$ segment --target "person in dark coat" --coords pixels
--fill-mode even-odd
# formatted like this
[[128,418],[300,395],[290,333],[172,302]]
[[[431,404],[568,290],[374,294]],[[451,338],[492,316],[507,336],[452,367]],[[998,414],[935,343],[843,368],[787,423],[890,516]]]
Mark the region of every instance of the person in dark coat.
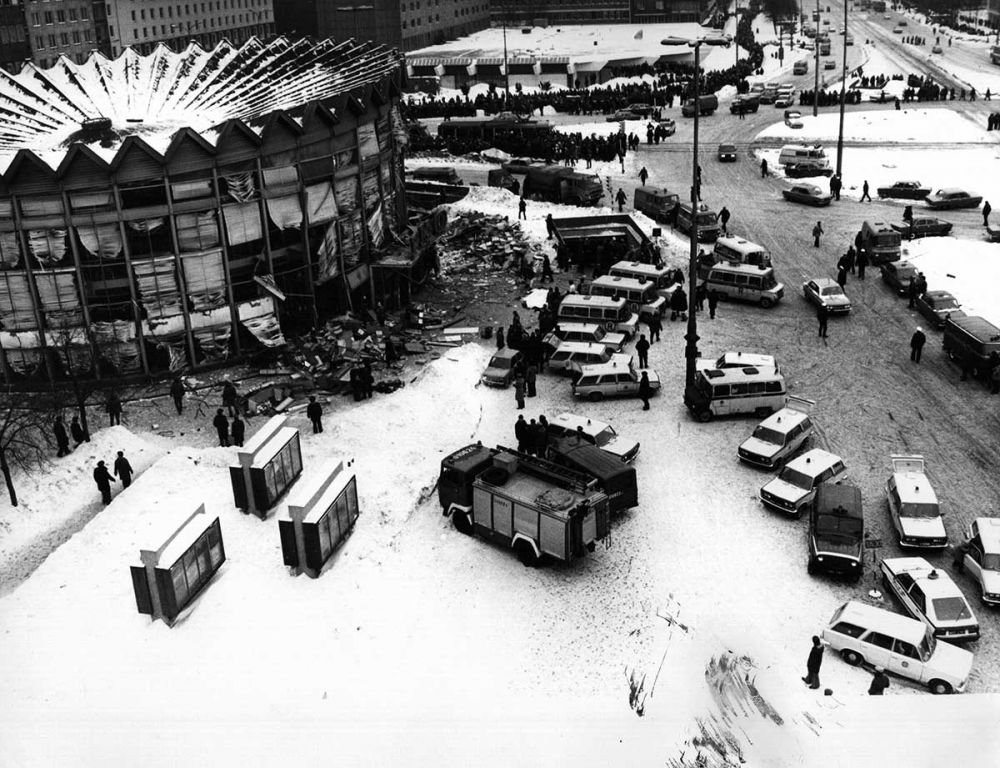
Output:
[[847,270],[846,266],[839,266],[836,281],[842,289],[846,286],[847,280]]
[[717,216],[717,220],[720,222],[722,231],[724,235],[728,236],[728,231],[727,226],[730,219],[731,215],[727,207],[723,206]]
[[852,244],[848,249],[845,255],[845,260],[846,266],[852,275],[855,273],[857,254]]
[[78,416],[73,416],[71,421],[70,432],[75,442],[75,448],[85,441],[89,441],[89,437],[80,424]]
[[122,451],[118,451],[116,459],[114,463],[114,476],[120,478],[123,488],[128,488],[131,484],[132,476],[134,472],[129,462]]
[[642,185],[645,185],[648,178],[649,174],[646,168],[642,167],[639,172],[638,176]]
[[808,656],[807,663],[807,676],[801,679],[812,689],[818,689],[820,686],[819,673],[823,658],[824,649],[821,641],[818,636],[812,636],[813,645]]
[[877,665],[874,669],[873,679],[868,690],[868,694],[881,696],[889,686],[890,682],[888,677],[885,672],[884,668]]
[[992,209],[989,201],[985,201],[983,205],[982,211],[983,217],[983,223],[984,227],[989,227],[989,217],[991,213]]
[[515,377],[514,386],[515,399],[517,404],[517,409],[523,409],[525,404],[525,379],[520,375]]
[[317,402],[315,396],[310,396],[308,405],[305,413],[311,422],[314,434],[323,432],[322,419],[322,408],[321,404]]
[[111,490],[110,485],[115,481],[109,472],[103,460],[97,462],[97,465],[93,472],[94,479],[101,493],[103,503],[108,505],[111,501]]
[[662,329],[662,322],[660,314],[657,311],[650,314],[647,320],[647,324],[649,331],[649,337],[650,343],[654,343],[660,340],[660,337]]
[[549,424],[545,415],[541,414],[538,418],[538,446],[539,454],[537,455],[544,457],[547,452],[549,433]]
[[245,430],[246,426],[245,422],[241,419],[238,413],[236,413],[233,418],[230,429],[231,432],[232,444],[236,446],[242,447],[244,443]]
[[554,282],[554,275],[549,256],[547,253],[543,255],[542,270],[542,281],[547,280],[550,282]]
[[624,192],[622,188],[620,187],[614,198],[618,206],[620,214],[623,210],[624,205],[627,201],[627,196]]
[[537,396],[536,385],[538,368],[536,363],[533,361],[527,364],[525,375],[526,391],[527,397],[533,397]]
[[229,447],[229,422],[222,408],[219,408],[212,422],[217,431],[220,447]]
[[110,392],[106,401],[106,412],[108,413],[110,421],[110,426],[120,425],[123,408],[119,396],[114,392]]
[[70,454],[68,434],[65,425],[61,416],[57,416],[54,421],[53,428],[53,433],[57,443],[58,450],[57,457],[61,457]]
[[913,277],[911,277],[907,288],[908,300],[908,308],[914,308],[914,302],[918,295],[918,285],[917,280]]
[[908,224],[912,224],[913,214],[912,205],[906,205],[903,212],[902,217],[903,221]]
[[361,368],[355,364],[350,370],[349,380],[354,401],[358,402],[363,399],[363,385],[362,378],[363,374]]
[[528,437],[531,448],[530,451],[534,456],[544,457],[547,441],[547,428],[534,419],[531,419],[528,430]]
[[812,234],[814,238],[814,247],[820,247],[820,238],[824,231],[822,226],[821,221],[817,221],[817,222],[812,231]]
[[635,345],[635,349],[638,357],[638,366],[640,369],[644,369],[648,367],[648,352],[650,347],[650,343],[646,338],[645,334],[641,334]]
[[710,317],[710,319],[715,319],[719,298],[718,293],[714,290],[710,290],[707,295]]
[[222,401],[223,407],[228,409],[228,414],[231,416],[237,412],[237,390],[230,380],[226,380],[223,386],[222,395]]
[[762,159],[760,167],[761,171],[761,177],[765,179],[768,175],[768,165],[766,159]]
[[918,363],[920,362],[923,347],[926,341],[926,337],[922,330],[922,328],[918,326],[911,338],[910,344],[911,348],[911,361]]
[[384,352],[385,362],[387,366],[393,366],[399,359],[399,355],[394,344],[389,336],[386,336],[384,346]]
[[643,402],[643,410],[650,410],[649,400],[653,392],[647,372],[643,370],[639,383],[638,393],[640,398]]
[[183,411],[183,399],[185,392],[185,388],[180,378],[181,377],[176,377],[172,383],[170,389],[170,394],[174,402],[178,415],[181,415]]
[[867,254],[863,249],[857,252],[856,260],[857,270],[857,275],[859,280],[864,280],[866,267],[867,267],[869,262]]
[[525,420],[523,414],[519,414],[514,426],[514,432],[517,443],[517,450],[525,453],[528,436],[528,424]]
[[860,199],[861,203],[866,200],[870,202],[872,201],[870,194],[870,190],[868,181],[864,180],[862,188],[863,192],[862,196]]
[[675,321],[679,315],[682,320],[687,320],[687,296],[683,288],[678,286],[674,291],[671,297],[670,305],[671,309],[671,321]]
[[495,337],[497,350],[502,350],[505,346],[505,342],[503,328],[502,326],[497,326]]
[[827,329],[829,312],[825,306],[822,305],[817,308],[818,332],[818,336],[825,338],[827,337]]
[[518,220],[522,219],[526,220],[526,203],[525,199],[522,194],[519,200],[518,207]]
[[373,398],[374,378],[370,362],[366,361],[363,366],[361,374],[361,378],[364,396],[367,400]]
[[553,217],[551,213],[547,213],[545,221],[546,225],[547,239],[552,239],[555,232],[555,227]]

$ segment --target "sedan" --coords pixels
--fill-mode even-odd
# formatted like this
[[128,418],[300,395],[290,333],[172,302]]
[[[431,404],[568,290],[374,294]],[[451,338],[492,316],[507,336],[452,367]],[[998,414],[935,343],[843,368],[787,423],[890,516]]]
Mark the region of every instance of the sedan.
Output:
[[790,110],[786,110],[785,115],[785,125],[790,128],[795,129],[802,129],[804,125],[800,112]]
[[738,158],[737,149],[734,144],[723,143],[718,146],[718,158],[720,162],[735,162]]
[[818,306],[823,306],[831,313],[845,314],[851,311],[851,303],[840,285],[835,281],[829,278],[819,278],[803,283],[803,294],[806,299]]
[[507,162],[503,163],[501,167],[510,173],[521,174],[527,174],[530,167],[539,162],[533,159],[521,157],[522,158],[514,158]]
[[950,317],[965,317],[965,312],[960,309],[960,304],[954,296],[946,291],[935,290],[926,292],[916,298],[915,303],[916,309],[927,318],[932,326],[940,330],[944,327],[946,320]]
[[830,204],[832,197],[828,192],[824,192],[820,187],[813,185],[801,184],[782,191],[783,197],[788,201],[817,206],[824,206]]
[[898,181],[889,186],[877,188],[877,194],[879,198],[885,198],[908,199],[920,200],[926,198],[931,192],[930,188],[922,186],[919,181],[909,181]]
[[630,120],[638,120],[642,119],[642,116],[630,110],[620,110],[606,118],[606,122],[616,122]]
[[800,178],[822,176],[832,176],[833,172],[832,168],[819,167],[813,164],[805,163],[801,164],[789,164],[785,166],[785,174],[790,178]]
[[925,623],[932,631],[936,638],[952,641],[973,640],[978,639],[980,634],[979,624],[965,596],[948,575],[920,557],[885,558],[880,565],[884,587],[895,595],[907,613]]
[[823,70],[833,70],[836,68],[836,64],[835,60],[831,59],[827,59],[824,63]]
[[901,225],[892,223],[892,228],[899,232],[906,239],[920,238],[930,236],[945,236],[949,234],[953,225],[949,222],[933,217],[919,217]]
[[882,264],[880,268],[883,281],[895,290],[899,295],[906,295],[909,289],[910,282],[917,277],[918,272],[916,268],[906,260],[899,260]]
[[665,131],[667,136],[673,136],[676,130],[676,124],[673,119],[665,118],[657,122],[657,125]]
[[939,209],[970,208],[975,208],[979,206],[982,201],[982,197],[977,195],[973,195],[963,190],[955,188],[940,189],[925,198],[925,202],[932,208]]
[[943,48],[939,45],[934,45],[932,48],[932,54],[943,54]]

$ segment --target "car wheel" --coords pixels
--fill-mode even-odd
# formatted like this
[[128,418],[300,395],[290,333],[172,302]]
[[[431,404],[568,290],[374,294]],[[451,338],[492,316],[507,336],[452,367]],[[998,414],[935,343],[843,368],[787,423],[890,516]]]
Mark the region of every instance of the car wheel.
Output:
[[537,567],[539,559],[534,549],[526,540],[520,539],[514,545],[514,549],[519,561],[526,567]]
[[711,411],[707,409],[697,412],[696,417],[699,422],[703,423],[707,423],[711,421],[713,417],[713,415]]
[[464,512],[455,511],[452,515],[452,521],[456,530],[463,534],[471,536],[473,533],[473,527],[468,515]]
[[863,657],[857,652],[852,649],[843,649],[841,652],[842,659],[848,664],[852,666],[858,666],[864,661]]
[[937,679],[933,679],[928,683],[928,687],[931,692],[936,695],[944,695],[952,693],[953,690],[951,685],[945,681]]
[[597,402],[603,399],[603,394],[600,392],[591,392],[588,396],[588,400],[592,402]]
[[765,418],[772,414],[772,408],[765,406],[757,408],[754,412],[756,417],[760,418]]
[[769,298],[764,298],[760,299],[760,304],[762,308],[767,309],[771,308],[773,305],[773,301]]

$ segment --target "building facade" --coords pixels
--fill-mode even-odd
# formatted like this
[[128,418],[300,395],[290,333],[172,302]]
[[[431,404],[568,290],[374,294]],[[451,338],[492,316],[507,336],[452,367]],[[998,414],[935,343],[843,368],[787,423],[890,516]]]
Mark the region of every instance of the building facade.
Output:
[[25,0],[24,11],[28,26],[31,60],[41,66],[53,65],[60,55],[64,55],[77,63],[82,63],[95,50],[107,55],[111,54],[107,25],[107,8],[104,3],[91,0]]
[[542,0],[536,3],[525,0],[493,0],[491,15],[494,24],[506,23],[511,26],[545,26],[579,24],[632,23],[668,23],[700,21],[702,9],[699,0]]
[[290,35],[308,35],[319,38],[349,39],[369,39],[408,51],[444,42],[489,27],[490,23],[490,0],[332,0],[326,3],[319,0],[292,0],[278,3],[275,10],[275,22],[278,33]]
[[[5,382],[16,385],[73,376],[102,378],[136,374],[153,375],[213,364],[280,346],[286,334],[311,329],[320,317],[375,303],[375,284],[388,291],[396,273],[409,271],[424,228],[409,220],[403,187],[402,147],[406,139],[398,111],[403,62],[397,50],[368,43],[275,39],[265,43],[253,39],[237,51],[222,43],[215,50],[140,55],[130,50],[108,63],[91,57],[73,82],[57,76],[58,87],[30,89],[15,80],[0,81],[0,97],[12,108],[0,145],[0,362]],[[45,81],[60,73],[36,69],[33,82]],[[39,97],[51,92],[51,105]]]
[[13,74],[19,71],[22,64],[31,58],[31,50],[29,42],[26,18],[24,12],[24,6],[17,0],[0,0],[0,67]]

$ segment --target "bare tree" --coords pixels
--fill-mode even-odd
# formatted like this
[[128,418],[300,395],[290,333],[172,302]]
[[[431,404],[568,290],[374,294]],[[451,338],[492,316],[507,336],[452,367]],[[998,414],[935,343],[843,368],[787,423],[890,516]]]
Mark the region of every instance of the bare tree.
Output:
[[12,467],[24,472],[41,471],[48,463],[50,442],[48,418],[51,412],[37,394],[7,392],[0,396],[0,466],[12,505],[17,507],[18,501],[11,471]]

